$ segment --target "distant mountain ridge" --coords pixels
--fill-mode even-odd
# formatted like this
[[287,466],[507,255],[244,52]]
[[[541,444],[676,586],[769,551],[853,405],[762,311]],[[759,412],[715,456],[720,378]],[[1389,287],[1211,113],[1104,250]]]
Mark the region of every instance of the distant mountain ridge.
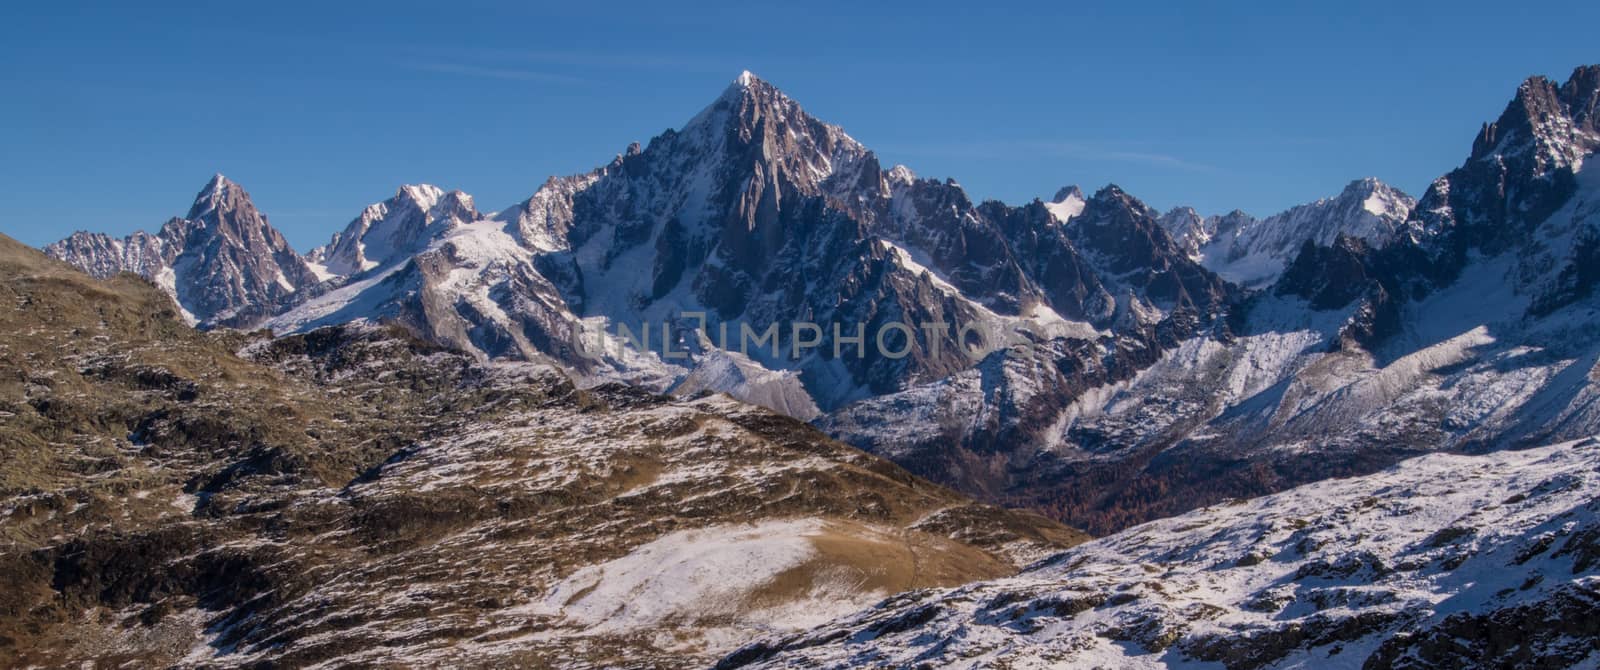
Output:
[[1162,217],[1162,224],[1194,259],[1230,281],[1253,288],[1260,288],[1274,283],[1307,241],[1319,246],[1333,246],[1340,236],[1358,239],[1372,246],[1382,247],[1403,238],[1415,239],[1420,232],[1407,225],[1416,200],[1372,177],[1352,182],[1337,196],[1294,207],[1260,221],[1238,210],[1222,216],[1202,217],[1191,208],[1175,208]]

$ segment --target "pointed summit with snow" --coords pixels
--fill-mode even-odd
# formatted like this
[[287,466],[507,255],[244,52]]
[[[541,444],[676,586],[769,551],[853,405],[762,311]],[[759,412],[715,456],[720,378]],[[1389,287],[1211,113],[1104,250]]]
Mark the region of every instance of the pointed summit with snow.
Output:
[[[675,359],[653,353],[598,362],[574,359],[568,336],[584,324],[658,324],[702,313],[712,332],[725,323],[736,338],[745,324],[759,332],[799,314],[816,323],[872,325],[889,318],[982,325],[1001,333],[1031,326],[1039,334],[1092,336],[1121,322],[1143,330],[1183,312],[1179,333],[1215,316],[1222,284],[1177,250],[1142,203],[1112,188],[1096,208],[1077,189],[1066,189],[1052,206],[974,203],[954,180],[919,179],[903,165],[884,170],[876,156],[844,131],[815,117],[773,84],[742,72],[686,124],[628,149],[590,173],[549,179],[529,199],[482,222],[440,221],[431,200],[407,191],[370,208],[313,258],[333,279],[328,289],[266,323],[277,332],[294,332],[355,319],[399,321],[423,336],[491,358],[553,358],[586,373],[613,375],[660,390],[713,390],[805,416],[971,368],[973,361],[955,344],[953,329],[902,357],[833,354],[833,332],[824,333],[816,353],[798,358],[754,351],[740,359],[693,338],[672,343],[688,355]],[[1082,211],[1098,229],[1075,237],[1055,219],[1071,219]],[[776,350],[791,351],[792,333],[780,328]],[[678,323],[674,333],[694,332]]]
[[426,248],[432,241],[455,227],[482,218],[474,207],[472,197],[460,191],[447,192],[433,185],[403,185],[392,198],[369,206],[340,233],[336,234],[327,245],[313,250],[309,255],[310,260],[324,277],[346,277],[400,261]]
[[1468,249],[1494,254],[1528,241],[1532,228],[1557,211],[1579,188],[1577,175],[1600,145],[1600,64],[1576,68],[1566,82],[1560,85],[1540,75],[1526,79],[1496,121],[1485,124],[1473,142],[1471,154],[1463,165],[1433,182],[1415,209],[1413,225],[1430,237],[1444,237],[1441,246],[1449,249],[1447,263],[1459,267]]
[[197,195],[186,218],[191,219],[196,219],[219,204],[225,202],[228,197],[230,189],[238,189],[237,185],[221,173],[215,173]]
[[1082,212],[1087,201],[1081,189],[1076,185],[1069,185],[1060,189],[1052,199],[1045,206],[1058,221],[1065,223]]
[[662,140],[670,140],[676,152],[686,155],[716,154],[721,160],[738,160],[742,169],[752,169],[749,161],[762,162],[785,172],[801,186],[811,187],[838,168],[859,160],[870,152],[838,127],[824,122],[807,113],[800,104],[773,85],[745,71],[714,101],[688,122],[682,130],[655,139],[647,149],[663,154]]
[[171,294],[189,320],[201,326],[244,325],[256,320],[295,291],[318,283],[319,278],[257,209],[244,189],[218,172],[198,193],[185,217],[170,219],[155,236],[141,231],[118,240],[102,234],[80,232],[47,247],[45,252],[101,277],[123,272],[139,273]]

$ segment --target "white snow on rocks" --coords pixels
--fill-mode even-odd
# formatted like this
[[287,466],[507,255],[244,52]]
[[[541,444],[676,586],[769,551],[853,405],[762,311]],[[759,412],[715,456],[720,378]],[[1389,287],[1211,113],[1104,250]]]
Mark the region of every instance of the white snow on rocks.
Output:
[[[812,518],[729,525],[674,532],[639,547],[619,559],[581,569],[552,588],[545,602],[573,621],[591,626],[590,632],[643,629],[669,621],[689,621],[751,610],[750,595],[788,570],[798,568],[818,555],[810,539],[824,531],[825,523]],[[811,594],[801,602],[786,603],[784,608],[765,612],[774,617],[744,622],[793,629],[819,624],[881,599],[886,593],[853,590],[847,582]]]
[[[1600,544],[1600,440],[1588,439],[1536,449],[1471,456],[1436,454],[1413,459],[1373,475],[1320,482],[1255,500],[1211,507],[1134,528],[1066,551],[1013,578],[939,591],[905,594],[802,635],[774,637],[745,649],[734,667],[892,668],[922,664],[951,668],[1130,667],[1217,667],[1226,659],[1250,658],[1254,668],[1359,667],[1385,645],[1422,644],[1437,632],[1447,641],[1469,629],[1442,626],[1461,617],[1543,613],[1554,622],[1516,633],[1527,640],[1527,654],[1580,659],[1591,653],[1588,640],[1565,633],[1559,623],[1578,624],[1562,604],[1593,597],[1600,584],[1600,565],[1591,554]],[[1490,653],[1480,640],[1458,639],[1451,643],[1470,655]]]
[[1081,192],[1075,187],[1066,188],[1051,202],[1045,203],[1046,209],[1061,223],[1066,223],[1083,212],[1086,204],[1086,200]]
[[1281,213],[1259,220],[1239,212],[1223,216],[1201,217],[1191,209],[1179,207],[1161,218],[1161,223],[1180,245],[1188,249],[1191,256],[1227,280],[1251,288],[1264,287],[1274,281],[1307,241],[1323,246],[1330,246],[1341,236],[1360,239],[1375,247],[1381,247],[1407,234],[1407,218],[1416,200],[1372,177],[1352,182],[1337,196],[1294,207]]

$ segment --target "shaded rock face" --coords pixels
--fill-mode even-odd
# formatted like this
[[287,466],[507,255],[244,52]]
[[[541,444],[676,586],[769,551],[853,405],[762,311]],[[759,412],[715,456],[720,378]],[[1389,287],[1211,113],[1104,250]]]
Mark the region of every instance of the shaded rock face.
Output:
[[1081,215],[1074,218],[1068,234],[1078,246],[1100,261],[1100,272],[1119,278],[1115,287],[1136,298],[1141,298],[1165,312],[1186,312],[1206,320],[1221,312],[1229,298],[1228,289],[1220,278],[1189,260],[1179,247],[1156,221],[1156,212],[1113,185],[1095,194]]
[[1299,255],[1274,288],[1281,295],[1292,295],[1307,299],[1313,309],[1330,310],[1344,307],[1363,295],[1375,280],[1367,263],[1372,248],[1358,239],[1340,238],[1333,246],[1321,247],[1307,241]]
[[1405,246],[1397,246],[1378,253],[1359,238],[1340,237],[1330,246],[1324,247],[1308,242],[1274,287],[1276,295],[1296,297],[1305,300],[1311,309],[1324,311],[1350,309],[1351,315],[1338,334],[1338,345],[1371,349],[1399,332],[1402,327],[1400,307],[1407,297],[1407,281],[1418,267],[1426,264],[1426,259]]
[[1600,127],[1595,109],[1596,91],[1600,89],[1600,65],[1579,67],[1561,87],[1543,77],[1533,77],[1524,82],[1497,121],[1485,125],[1473,143],[1467,163],[1436,181],[1419,202],[1413,217],[1427,234],[1442,237],[1437,249],[1449,270],[1459,270],[1467,252],[1476,248],[1493,255],[1527,242],[1534,226],[1548,218],[1575,192],[1575,175],[1588,155],[1600,146]]
[[97,281],[0,235],[0,295],[13,313],[0,324],[0,444],[0,665],[60,667],[90,662],[154,666],[257,667],[336,663],[358,665],[699,667],[758,633],[870,604],[894,592],[1002,576],[1084,538],[1042,517],[980,505],[780,415],[718,397],[683,402],[618,384],[580,390],[554,368],[529,364],[489,366],[394,327],[346,325],[275,339],[229,331],[199,332],[181,323],[166,294],[133,276]]
[[300,256],[254,206],[245,190],[218,174],[200,192],[186,217],[171,219],[155,236],[140,232],[118,241],[102,234],[79,233],[47,247],[45,252],[103,278],[123,271],[138,274],[164,287],[191,318],[201,325],[245,325],[259,320],[279,303],[298,290],[318,284],[319,279]]
[[[987,202],[981,208],[984,217],[992,220],[1008,244],[1022,274],[1062,318],[1107,324],[1115,313],[1116,300],[1090,263],[1069,240],[1066,232],[1041,202],[1014,209],[996,202]],[[1012,294],[1024,293],[1024,288],[1019,286]]]

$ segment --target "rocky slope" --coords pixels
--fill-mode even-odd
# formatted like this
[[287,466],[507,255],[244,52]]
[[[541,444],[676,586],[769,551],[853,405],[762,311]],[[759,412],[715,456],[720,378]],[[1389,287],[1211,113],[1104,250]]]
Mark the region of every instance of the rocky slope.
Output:
[[159,288],[127,274],[100,282],[0,236],[0,290],[8,315],[0,333],[0,581],[0,665],[54,667],[84,663],[216,667],[317,664],[590,667],[615,663],[656,667],[690,667],[762,633],[816,621],[904,590],[1001,576],[1083,537],[1040,517],[979,505],[784,417],[718,396],[679,401],[615,385],[580,390],[553,368],[533,364],[489,366],[386,326],[345,326],[282,338],[189,329]]
[[1600,467],[1600,439],[1478,456],[1428,455],[1366,477],[1321,482],[1267,497],[1211,507],[1138,527],[1076,547],[1010,578],[950,589],[907,593],[808,632],[773,636],[726,657],[717,668],[851,668],[1218,667],[1230,670],[1317,667],[1410,668],[1467,667],[1593,667],[1600,650]]

